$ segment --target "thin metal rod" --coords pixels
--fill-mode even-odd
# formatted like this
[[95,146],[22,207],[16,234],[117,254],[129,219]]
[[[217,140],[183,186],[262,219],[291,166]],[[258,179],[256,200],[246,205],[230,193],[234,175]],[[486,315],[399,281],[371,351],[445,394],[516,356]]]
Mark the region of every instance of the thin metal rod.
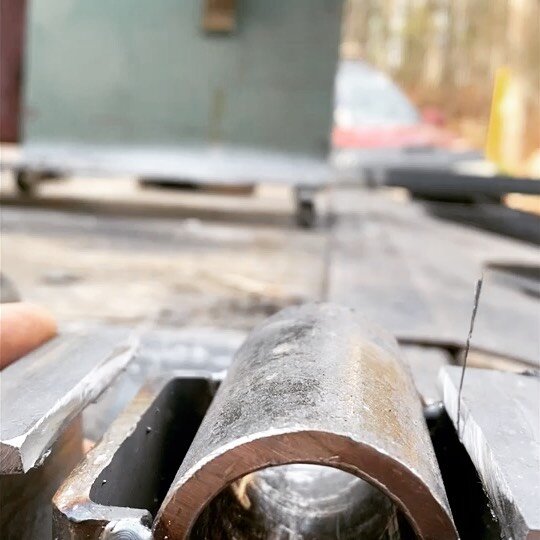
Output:
[[460,419],[461,401],[461,397],[468,357],[473,330],[479,303],[480,296],[483,283],[483,274],[476,284],[474,303],[466,345],[463,363],[458,394],[457,417],[457,432],[459,437],[460,431]]

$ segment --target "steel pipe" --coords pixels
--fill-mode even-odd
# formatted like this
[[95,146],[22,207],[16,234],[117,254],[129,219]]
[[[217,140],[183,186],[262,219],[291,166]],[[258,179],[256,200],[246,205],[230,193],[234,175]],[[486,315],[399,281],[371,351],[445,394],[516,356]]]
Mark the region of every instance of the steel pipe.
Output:
[[[446,496],[418,397],[409,373],[401,360],[395,339],[350,309],[329,304],[309,304],[283,310],[256,328],[238,351],[232,366],[213,401],[156,517],[154,529],[155,538],[169,540],[193,536],[212,537],[208,525],[221,533],[219,538],[227,538],[226,527],[239,526],[230,520],[241,510],[256,511],[257,507],[264,507],[264,484],[270,489],[272,471],[287,475],[287,489],[295,491],[287,504],[296,513],[300,504],[290,503],[302,493],[302,486],[294,483],[287,468],[267,468],[295,464],[321,465],[343,471],[371,484],[370,491],[348,484],[344,476],[325,480],[326,487],[334,483],[334,494],[350,490],[363,495],[352,497],[364,507],[380,493],[386,495],[405,516],[419,538],[440,540],[457,538]],[[223,501],[232,497],[231,513],[223,512]],[[274,501],[284,497],[282,477]],[[355,526],[350,512],[342,525]],[[264,537],[263,532],[249,533],[245,537]],[[383,505],[379,508],[388,516],[388,507]],[[220,511],[211,513],[221,503]],[[318,501],[327,501],[331,494]]]

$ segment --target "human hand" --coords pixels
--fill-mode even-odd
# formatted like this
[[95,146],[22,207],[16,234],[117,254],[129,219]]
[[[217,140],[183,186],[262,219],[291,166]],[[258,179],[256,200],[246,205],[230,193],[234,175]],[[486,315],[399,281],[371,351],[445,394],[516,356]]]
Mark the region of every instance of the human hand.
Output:
[[49,311],[40,306],[26,302],[15,302],[11,303],[0,304],[0,370],[12,363],[52,338],[57,332],[56,321]]

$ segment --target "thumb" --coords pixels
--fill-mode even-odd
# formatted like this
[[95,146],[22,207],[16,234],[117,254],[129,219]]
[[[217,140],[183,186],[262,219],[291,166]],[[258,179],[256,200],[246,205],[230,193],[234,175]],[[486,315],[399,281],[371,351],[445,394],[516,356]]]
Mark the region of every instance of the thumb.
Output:
[[45,308],[26,302],[0,304],[0,370],[39,346],[55,335],[57,331],[57,326],[53,316]]

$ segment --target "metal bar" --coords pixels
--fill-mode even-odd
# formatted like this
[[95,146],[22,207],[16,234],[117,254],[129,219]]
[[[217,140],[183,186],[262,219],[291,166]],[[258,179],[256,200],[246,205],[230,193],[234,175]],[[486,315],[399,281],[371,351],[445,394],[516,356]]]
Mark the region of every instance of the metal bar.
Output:
[[37,173],[52,172],[59,176],[97,176],[109,178],[114,175],[130,175],[168,182],[188,180],[196,184],[227,185],[253,185],[255,178],[258,184],[269,183],[281,185],[323,188],[334,181],[334,171],[325,159],[308,155],[260,150],[235,146],[214,146],[210,145],[184,146],[175,145],[174,149],[166,148],[151,149],[129,145],[109,147],[61,143],[29,144],[22,147],[22,154],[5,158],[0,164],[0,170],[28,171]]
[[540,377],[528,376],[482,369],[468,368],[460,401],[462,407],[458,407],[461,367],[449,367],[441,369],[440,380],[446,409],[455,426],[458,424],[458,409],[461,418],[459,436],[478,472],[491,503],[494,512],[501,525],[505,538],[522,539],[540,539],[540,514],[537,507],[540,496],[540,452]]
[[526,178],[516,178],[504,175],[482,176],[458,173],[446,170],[424,170],[401,168],[390,168],[385,172],[386,176],[384,184],[388,186],[404,187],[418,195],[438,197],[454,197],[461,199],[465,196],[483,195],[499,197],[509,193],[518,193],[534,195],[540,195],[540,183]]
[[[215,496],[236,491],[237,499],[248,509],[253,502],[246,498],[243,482],[250,482],[250,474],[265,468],[302,463],[327,466],[346,472],[370,483],[392,500],[404,514],[419,537],[440,540],[457,538],[449,507],[418,397],[409,373],[400,360],[396,342],[392,337],[350,309],[328,304],[309,304],[284,310],[255,329],[237,353],[229,372],[216,395],[156,517],[153,534],[160,540],[186,538],[217,500]],[[231,523],[223,512],[215,526],[222,532]]]
[[107,331],[103,330],[60,335],[2,371],[2,384],[1,401],[2,421],[0,427],[0,474],[23,473],[38,465],[49,449],[69,422],[79,414],[89,402],[98,397],[133,357],[138,342],[126,331]]

